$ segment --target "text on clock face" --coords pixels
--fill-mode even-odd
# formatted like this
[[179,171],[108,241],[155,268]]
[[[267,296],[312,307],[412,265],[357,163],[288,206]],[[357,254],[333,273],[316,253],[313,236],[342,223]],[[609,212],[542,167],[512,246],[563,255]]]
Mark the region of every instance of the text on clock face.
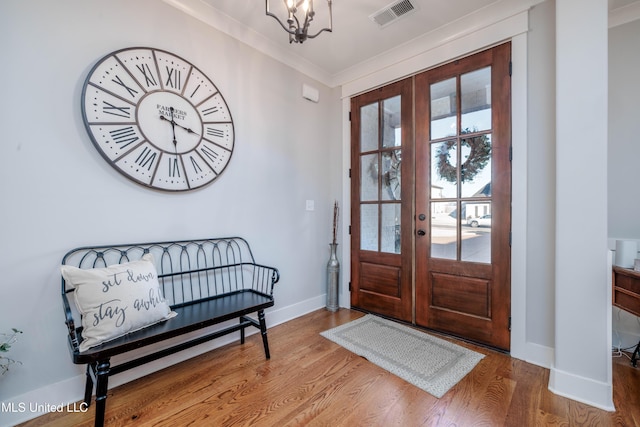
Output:
[[172,107],[159,104],[156,104],[156,105],[158,112],[168,118],[171,118],[171,116],[175,119],[181,120],[185,119],[187,115],[187,111],[177,109],[173,109],[173,113],[171,115],[171,109]]

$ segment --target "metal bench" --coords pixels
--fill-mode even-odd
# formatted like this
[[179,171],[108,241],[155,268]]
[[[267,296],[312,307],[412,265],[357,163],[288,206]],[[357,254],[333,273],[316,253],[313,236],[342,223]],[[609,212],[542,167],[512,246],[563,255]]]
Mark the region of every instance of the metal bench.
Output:
[[[86,247],[71,250],[63,257],[62,264],[86,269],[104,267],[140,259],[146,253],[152,254],[158,275],[158,281],[166,299],[177,316],[103,343],[83,351],[78,350],[82,339],[82,322],[73,300],[75,291],[62,279],[62,300],[72,360],[76,364],[87,364],[85,393],[84,400],[87,406],[91,403],[94,381],[96,386],[96,407],[95,426],[103,426],[104,420],[109,375],[113,375],[236,331],[240,331],[240,343],[245,342],[245,328],[252,326],[260,329],[266,358],[270,359],[264,310],[274,305],[273,292],[274,284],[280,279],[277,268],[256,264],[248,243],[241,237],[178,241]],[[109,363],[112,357],[233,319],[239,319],[239,323],[206,333],[157,350],[150,354],[133,357],[114,366]],[[257,312],[257,320],[247,315]]]

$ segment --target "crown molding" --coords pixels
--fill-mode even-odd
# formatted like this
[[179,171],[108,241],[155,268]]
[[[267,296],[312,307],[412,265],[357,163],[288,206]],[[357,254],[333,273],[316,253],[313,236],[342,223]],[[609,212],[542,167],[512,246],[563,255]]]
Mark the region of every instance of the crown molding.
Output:
[[611,28],[631,22],[640,19],[640,0],[630,4],[616,9],[611,10],[609,13],[609,19],[608,23],[610,29]]
[[[386,69],[400,68],[402,63],[414,62],[418,58],[433,51],[440,50],[445,46],[455,42],[473,37],[474,34],[485,33],[497,27],[511,26],[514,19],[518,22],[518,29],[513,30],[513,35],[528,29],[526,14],[531,7],[546,0],[525,0],[521,1],[501,0],[460,18],[446,25],[424,34],[397,47],[360,63],[335,75],[333,83],[337,86],[343,86],[368,75],[382,72]],[[453,56],[445,59],[452,60]]]

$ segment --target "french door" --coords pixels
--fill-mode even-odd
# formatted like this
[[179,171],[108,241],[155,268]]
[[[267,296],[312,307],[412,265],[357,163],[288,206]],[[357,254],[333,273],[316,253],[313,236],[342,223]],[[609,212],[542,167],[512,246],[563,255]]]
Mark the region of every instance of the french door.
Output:
[[511,199],[510,124],[510,44],[505,44],[416,76],[416,189],[417,235],[415,247],[416,267],[416,324],[447,332],[509,350],[510,280],[510,203]]
[[351,103],[352,119],[352,152],[351,184],[352,191],[351,306],[408,322],[412,322],[412,194],[411,181],[413,157],[412,93],[413,79],[407,79],[352,99]]
[[510,136],[510,44],[507,43],[355,98],[352,103],[352,306],[456,335],[503,349],[509,349],[510,279],[510,211],[511,189]]

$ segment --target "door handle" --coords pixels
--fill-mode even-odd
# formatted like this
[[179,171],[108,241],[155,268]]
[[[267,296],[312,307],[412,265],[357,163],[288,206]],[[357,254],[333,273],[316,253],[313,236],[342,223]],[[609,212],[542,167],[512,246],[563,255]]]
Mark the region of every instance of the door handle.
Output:
[[424,230],[420,229],[418,231],[417,229],[417,233],[419,236],[423,236],[427,233]]

